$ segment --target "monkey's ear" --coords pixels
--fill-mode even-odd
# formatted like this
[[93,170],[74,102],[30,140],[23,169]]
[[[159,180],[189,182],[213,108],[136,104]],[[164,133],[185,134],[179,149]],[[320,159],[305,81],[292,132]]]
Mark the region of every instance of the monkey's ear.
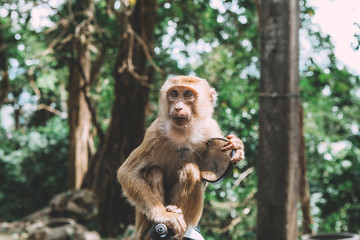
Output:
[[214,88],[210,88],[210,99],[213,107],[215,107],[217,101],[217,97],[218,95],[215,89]]

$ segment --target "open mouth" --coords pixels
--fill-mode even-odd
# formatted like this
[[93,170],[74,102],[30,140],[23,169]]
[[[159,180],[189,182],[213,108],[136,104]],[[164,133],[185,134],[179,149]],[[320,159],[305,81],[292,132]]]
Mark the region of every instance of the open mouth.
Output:
[[188,117],[182,116],[178,116],[176,117],[172,117],[172,119],[175,124],[175,125],[179,126],[183,126],[187,124],[188,122],[189,124],[190,119]]

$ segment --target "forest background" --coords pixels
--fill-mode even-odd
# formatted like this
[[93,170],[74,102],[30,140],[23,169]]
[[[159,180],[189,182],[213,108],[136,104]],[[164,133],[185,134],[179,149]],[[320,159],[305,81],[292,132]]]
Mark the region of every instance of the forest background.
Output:
[[[81,1],[1,0],[0,5],[0,105],[1,110],[0,141],[0,222],[17,220],[44,207],[55,194],[74,188],[90,188],[99,195],[99,224],[91,226],[106,236],[121,234],[133,217],[127,206],[121,207],[120,188],[114,179],[115,171],[131,150],[140,143],[145,127],[156,118],[158,90],[163,81],[172,75],[191,74],[207,79],[217,90],[219,95],[215,116],[225,133],[236,133],[245,141],[246,157],[233,171],[233,175],[221,184],[209,186],[206,192],[202,230],[207,239],[254,239],[256,234],[256,220],[257,164],[260,62],[259,1],[246,0],[204,1],[200,0],[182,1],[125,1],[85,0]],[[354,75],[338,62],[330,36],[322,33],[319,27],[310,20],[317,12],[304,0],[300,1],[301,35],[307,41],[308,54],[301,54],[305,46],[300,46],[300,77],[301,99],[304,110],[304,130],[308,175],[311,197],[310,204],[314,231],[343,231],[358,232],[360,228],[360,140],[359,127],[360,87],[359,76]],[[49,26],[33,28],[32,20],[38,6],[49,11]],[[354,51],[359,51],[360,37],[359,23],[354,23],[359,29],[354,35]],[[100,226],[103,221],[111,222],[106,226]],[[302,217],[299,209],[299,223]]]

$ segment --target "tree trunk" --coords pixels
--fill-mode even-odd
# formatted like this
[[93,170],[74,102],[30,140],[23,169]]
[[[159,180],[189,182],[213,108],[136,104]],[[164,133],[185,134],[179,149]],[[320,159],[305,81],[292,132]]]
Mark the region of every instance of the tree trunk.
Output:
[[299,188],[298,171],[299,146],[300,142],[299,133],[299,110],[298,106],[299,88],[298,63],[299,4],[297,0],[270,0],[261,2],[261,14],[260,18],[261,36],[261,67],[259,123],[260,127],[259,157],[258,168],[258,217],[257,222],[258,232],[257,239],[262,240],[292,240],[297,239],[297,208]]
[[9,89],[9,85],[8,68],[6,54],[5,55],[6,46],[4,40],[3,33],[3,29],[4,27],[0,18],[0,73],[1,71],[0,80],[0,109],[1,109],[7,97],[7,96]]
[[301,104],[299,100],[300,121],[299,125],[300,131],[300,144],[299,159],[300,183],[299,181],[300,189],[299,193],[300,195],[300,199],[302,214],[303,220],[302,218],[303,234],[312,233],[311,224],[312,226],[312,220],[310,204],[310,194],[308,182],[307,178],[307,174],[306,153],[305,140],[303,126],[303,109]]
[[[106,134],[104,141],[100,146],[91,162],[89,170],[82,187],[92,189],[96,194],[99,201],[99,214],[98,219],[101,234],[105,236],[113,236],[124,231],[127,226],[134,221],[134,210],[121,194],[121,187],[116,178],[116,171],[135,147],[141,143],[145,129],[145,108],[148,102],[149,94],[149,87],[151,76],[151,69],[148,64],[149,53],[152,53],[154,40],[153,33],[155,23],[156,9],[156,0],[137,0],[130,15],[124,18],[127,23],[126,32],[120,40],[118,56],[115,65],[114,77],[116,81],[115,90],[115,101],[113,105],[111,122]],[[118,24],[124,24],[124,20]]]
[[88,142],[91,124],[91,115],[85,94],[89,87],[90,71],[91,58],[90,57],[90,52],[88,48],[89,42],[89,37],[85,34],[88,24],[82,24],[87,22],[92,14],[87,14],[91,5],[91,1],[83,1],[77,0],[74,6],[75,19],[79,25],[74,27],[74,37],[72,43],[72,58],[69,64],[69,69],[70,73],[69,80],[69,90],[68,109],[70,133],[70,145],[69,180],[69,187],[72,188],[79,189],[86,173],[88,169]]
[[68,106],[70,133],[70,156],[69,179],[69,187],[79,189],[84,177],[84,176],[88,169],[88,142],[91,123],[91,115],[82,88],[85,87],[85,80],[81,73],[81,71],[78,64],[81,64],[85,74],[89,73],[90,59],[90,55],[86,45],[81,44],[78,40],[74,40],[74,51],[78,53],[77,59],[73,60],[70,66],[69,96]]

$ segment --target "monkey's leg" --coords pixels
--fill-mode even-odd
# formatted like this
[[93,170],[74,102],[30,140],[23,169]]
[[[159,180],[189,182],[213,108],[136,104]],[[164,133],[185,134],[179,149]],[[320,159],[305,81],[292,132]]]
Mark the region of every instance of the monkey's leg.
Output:
[[204,193],[204,185],[202,181],[200,176],[200,172],[197,166],[192,163],[188,163],[181,168],[179,172],[179,181],[174,186],[170,194],[171,204],[176,206],[182,210],[184,217],[185,221],[188,226],[197,226],[199,221],[202,214]]
[[[163,175],[162,171],[157,167],[156,168],[155,166],[150,168],[145,172],[144,176],[151,189],[156,196],[160,201],[164,203],[164,190],[163,181],[164,183]],[[150,234],[150,230],[154,222],[150,221],[143,213],[137,210],[136,213],[136,221],[135,226],[136,230],[135,239],[138,240],[151,240]]]

